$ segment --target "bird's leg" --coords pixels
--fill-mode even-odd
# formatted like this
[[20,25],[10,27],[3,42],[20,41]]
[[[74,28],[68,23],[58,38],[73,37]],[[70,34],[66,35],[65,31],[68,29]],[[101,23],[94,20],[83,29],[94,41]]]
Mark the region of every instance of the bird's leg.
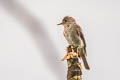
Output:
[[70,44],[67,48],[67,53],[72,52],[72,49]]
[[77,48],[79,47],[75,47],[73,48],[74,52],[78,53],[77,52]]

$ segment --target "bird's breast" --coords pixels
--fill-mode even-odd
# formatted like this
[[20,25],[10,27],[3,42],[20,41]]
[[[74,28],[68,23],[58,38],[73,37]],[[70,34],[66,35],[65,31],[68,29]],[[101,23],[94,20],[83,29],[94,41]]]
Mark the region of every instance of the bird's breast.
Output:
[[64,35],[70,45],[77,46],[80,44],[80,39],[78,38],[80,38],[77,34],[75,30],[71,28],[65,28],[64,31]]

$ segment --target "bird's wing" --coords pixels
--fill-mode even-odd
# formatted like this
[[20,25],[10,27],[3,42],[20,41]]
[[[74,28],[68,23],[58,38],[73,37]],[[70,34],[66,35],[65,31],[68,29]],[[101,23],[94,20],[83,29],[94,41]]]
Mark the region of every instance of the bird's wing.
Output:
[[80,26],[78,25],[76,25],[77,31],[77,33],[81,38],[84,44],[85,55],[87,56],[86,51],[86,44],[84,36],[82,32],[82,30]]

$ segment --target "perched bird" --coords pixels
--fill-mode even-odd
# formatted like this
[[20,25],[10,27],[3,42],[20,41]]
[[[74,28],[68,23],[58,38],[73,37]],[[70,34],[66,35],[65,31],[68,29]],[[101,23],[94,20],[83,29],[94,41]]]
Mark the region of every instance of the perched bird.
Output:
[[79,57],[82,58],[84,65],[87,70],[91,69],[90,68],[86,59],[86,44],[84,36],[82,32],[82,30],[80,26],[76,24],[76,22],[74,18],[67,16],[65,16],[62,21],[63,22],[57,25],[63,25],[64,27],[64,35],[66,39],[69,44],[70,45],[74,48],[77,48],[77,52]]

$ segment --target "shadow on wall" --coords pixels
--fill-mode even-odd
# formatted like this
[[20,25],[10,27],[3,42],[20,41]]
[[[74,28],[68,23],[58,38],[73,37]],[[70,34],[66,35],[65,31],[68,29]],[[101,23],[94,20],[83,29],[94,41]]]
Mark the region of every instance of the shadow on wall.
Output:
[[48,64],[49,69],[50,67],[51,72],[54,72],[55,75],[59,77],[57,78],[60,80],[64,80],[64,74],[60,74],[64,72],[65,72],[64,69],[64,67],[57,62],[56,59],[58,59],[58,55],[56,54],[60,54],[59,53],[56,48],[52,41],[51,42],[50,38],[47,33],[43,26],[42,27],[41,21],[40,21],[32,15],[31,15],[29,11],[28,11],[21,5],[17,2],[15,1],[17,0],[0,0],[1,7],[2,5],[4,9],[14,17],[21,23],[30,30],[34,37],[36,41],[36,43],[41,50],[42,50],[43,54],[40,54],[44,57],[44,61]]

